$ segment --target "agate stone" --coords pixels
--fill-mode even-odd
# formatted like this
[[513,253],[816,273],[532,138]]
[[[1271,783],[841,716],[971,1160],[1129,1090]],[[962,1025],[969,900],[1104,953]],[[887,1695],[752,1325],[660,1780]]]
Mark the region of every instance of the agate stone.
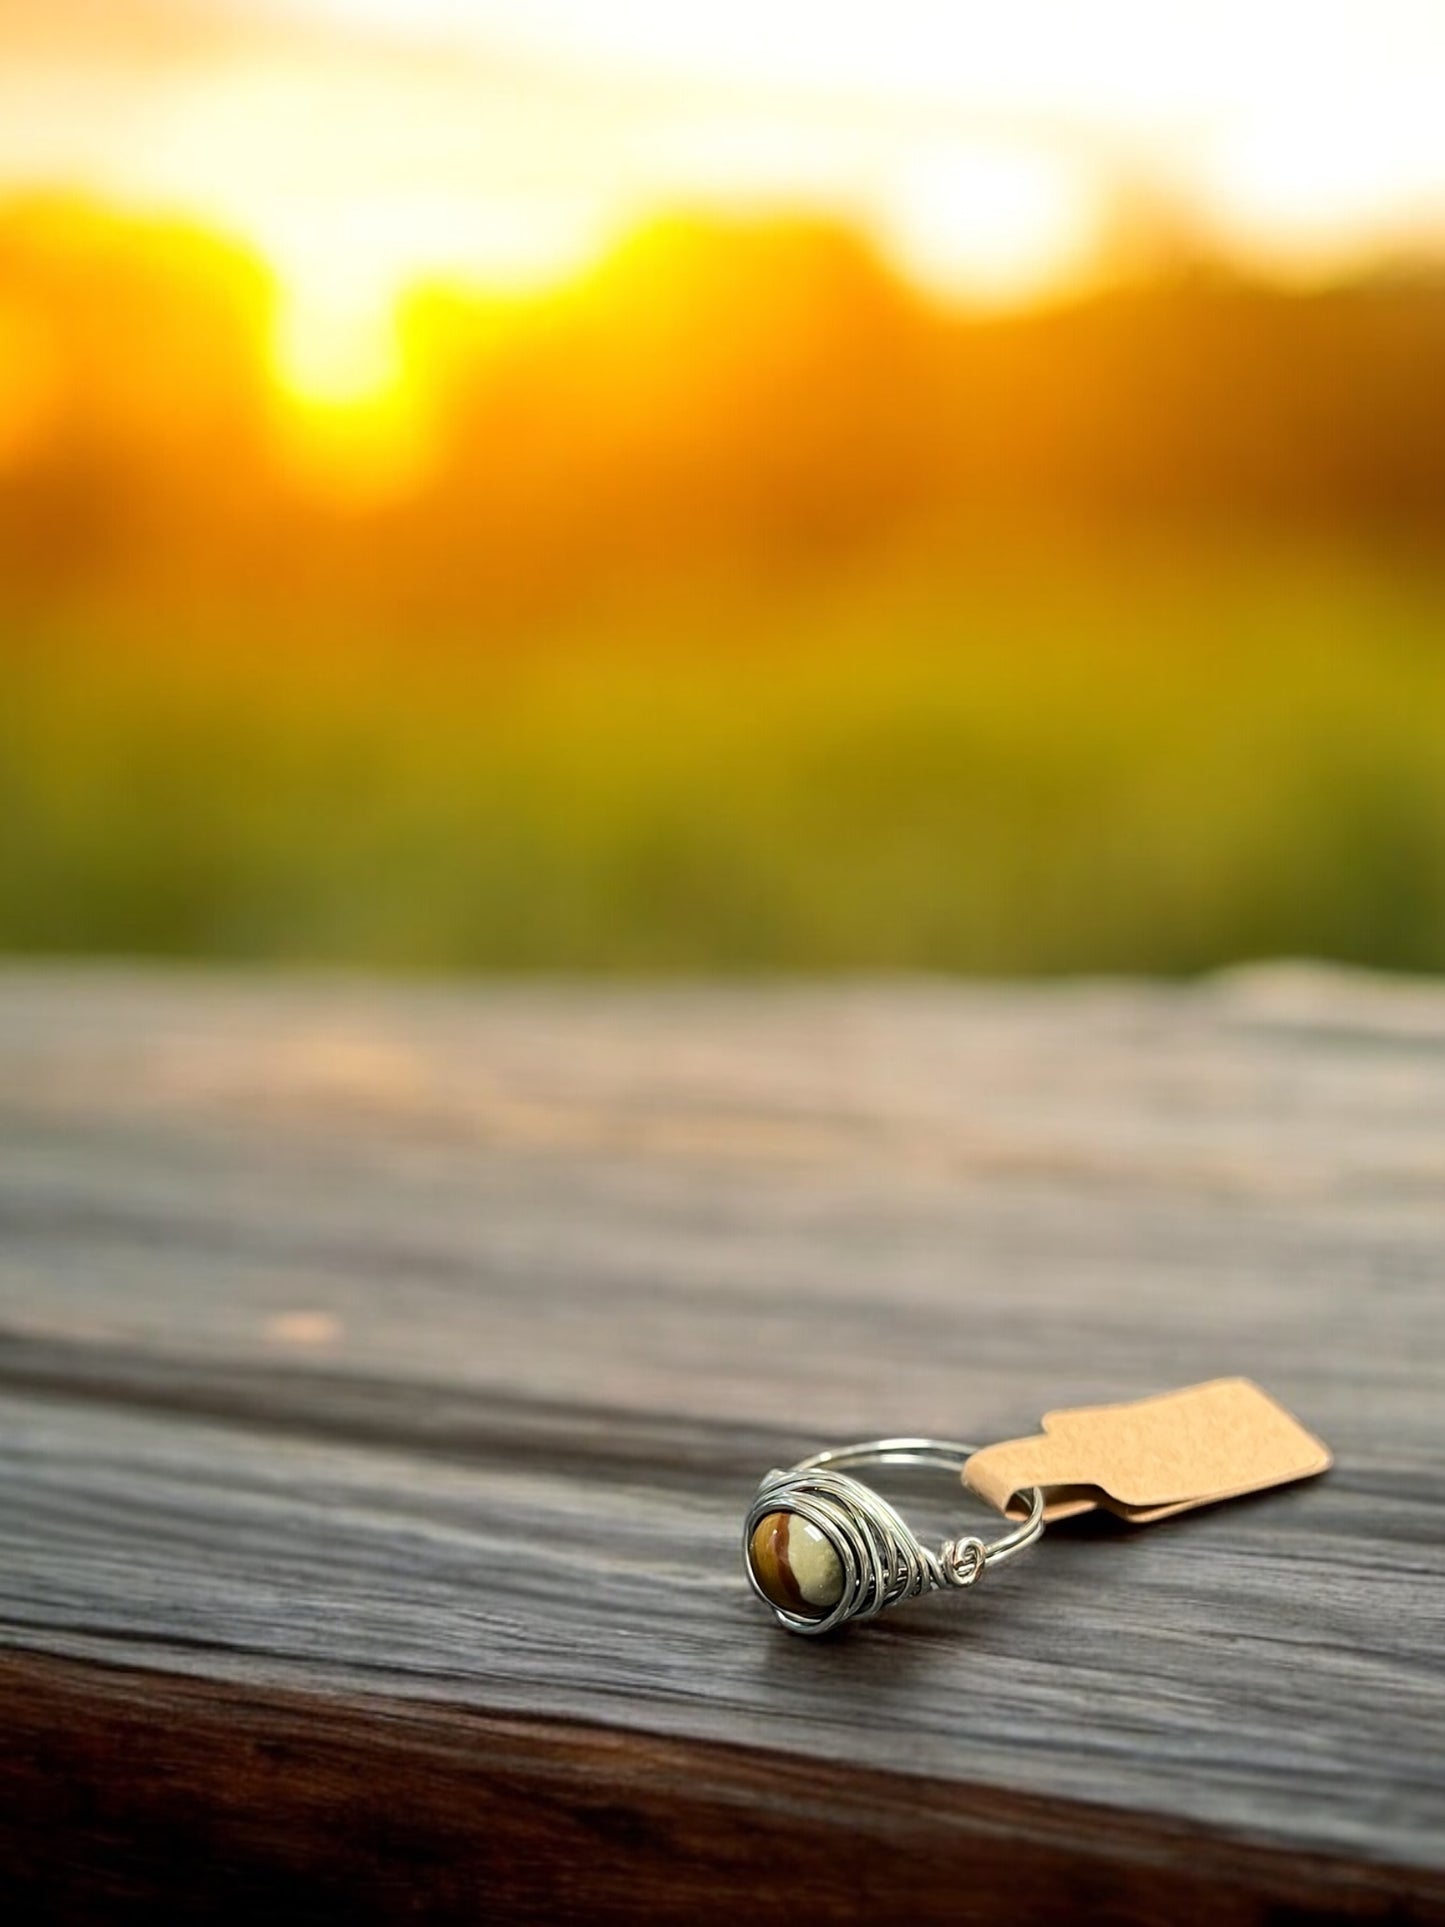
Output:
[[841,1601],[844,1588],[844,1574],[837,1554],[825,1533],[795,1513],[778,1510],[763,1517],[752,1532],[749,1550],[752,1571],[764,1596],[776,1607],[808,1618],[823,1618]]

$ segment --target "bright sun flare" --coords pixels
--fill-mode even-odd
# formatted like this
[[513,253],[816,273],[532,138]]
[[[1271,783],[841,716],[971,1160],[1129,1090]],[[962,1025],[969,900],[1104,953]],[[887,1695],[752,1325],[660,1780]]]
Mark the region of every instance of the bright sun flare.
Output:
[[280,390],[300,406],[337,411],[372,403],[396,389],[405,379],[406,362],[397,319],[396,290],[342,290],[309,282],[291,283],[281,291],[271,347],[273,373]]
[[606,244],[607,234],[580,219],[560,219],[546,209],[454,197],[388,202],[357,194],[310,210],[254,204],[237,212],[241,224],[277,273],[281,294],[272,349],[274,373],[281,388],[299,403],[334,408],[367,401],[397,386],[407,374],[400,313],[408,294],[421,284],[439,283],[498,294],[533,293],[565,282],[584,269]]
[[438,284],[493,296],[533,294],[567,284],[605,248],[607,236],[579,221],[527,220],[526,209],[473,202],[399,207],[358,198],[307,220],[293,207],[250,206],[233,218],[269,263],[278,283],[268,355],[272,380],[283,409],[282,437],[299,477],[337,499],[370,502],[405,493],[426,468],[435,443],[426,386],[407,341],[405,306],[418,287]]
[[299,478],[338,498],[369,502],[404,492],[427,465],[432,441],[406,351],[401,316],[403,277],[374,263],[351,261],[345,270],[324,271],[313,258],[305,267],[275,262],[278,284],[269,349],[272,380],[284,411],[280,423],[283,445]]

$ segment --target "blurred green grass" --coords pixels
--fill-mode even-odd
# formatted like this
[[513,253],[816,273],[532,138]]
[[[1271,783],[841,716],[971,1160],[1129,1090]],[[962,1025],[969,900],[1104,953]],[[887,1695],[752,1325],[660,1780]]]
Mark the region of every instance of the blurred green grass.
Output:
[[1261,955],[1304,954],[1417,971],[1445,966],[1445,566],[1369,550],[1250,548],[1236,540],[1133,551],[1117,541],[1104,553],[1057,542],[1038,556],[959,539],[790,585],[687,582],[647,603],[495,632],[251,634],[237,615],[36,614],[9,622],[0,745],[0,946],[11,950],[354,962],[391,967],[691,972],[902,968],[976,972],[1192,971]]

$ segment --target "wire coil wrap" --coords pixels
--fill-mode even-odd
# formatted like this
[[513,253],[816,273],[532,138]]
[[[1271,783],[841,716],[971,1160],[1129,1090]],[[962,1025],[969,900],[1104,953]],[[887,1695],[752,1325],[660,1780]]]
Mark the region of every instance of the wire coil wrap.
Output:
[[[879,1440],[815,1455],[788,1470],[771,1470],[760,1483],[746,1517],[743,1533],[744,1560],[750,1584],[788,1630],[809,1636],[826,1633],[854,1619],[868,1619],[897,1602],[943,1588],[966,1588],[976,1583],[989,1565],[1032,1543],[1042,1531],[1042,1493],[1034,1490],[1028,1518],[990,1546],[970,1535],[944,1541],[937,1551],[922,1543],[895,1507],[875,1490],[841,1468],[848,1463],[926,1464],[959,1471],[974,1448],[931,1439]],[[825,1536],[843,1573],[841,1597],[818,1617],[788,1610],[765,1592],[753,1567],[751,1547],[756,1529],[770,1514],[792,1513]]]

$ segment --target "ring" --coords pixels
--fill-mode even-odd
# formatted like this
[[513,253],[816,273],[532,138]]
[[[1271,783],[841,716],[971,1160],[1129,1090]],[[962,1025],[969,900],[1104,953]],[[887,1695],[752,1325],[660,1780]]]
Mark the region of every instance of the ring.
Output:
[[742,1529],[744,1562],[750,1585],[786,1629],[809,1637],[825,1633],[852,1619],[867,1619],[899,1601],[938,1589],[971,1587],[990,1568],[1034,1544],[1043,1531],[1044,1493],[1032,1487],[1026,1519],[990,1543],[973,1536],[945,1540],[937,1551],[922,1544],[892,1505],[842,1468],[866,1465],[923,1466],[959,1472],[977,1447],[925,1438],[892,1438],[817,1452],[786,1471],[773,1469],[761,1480]]

